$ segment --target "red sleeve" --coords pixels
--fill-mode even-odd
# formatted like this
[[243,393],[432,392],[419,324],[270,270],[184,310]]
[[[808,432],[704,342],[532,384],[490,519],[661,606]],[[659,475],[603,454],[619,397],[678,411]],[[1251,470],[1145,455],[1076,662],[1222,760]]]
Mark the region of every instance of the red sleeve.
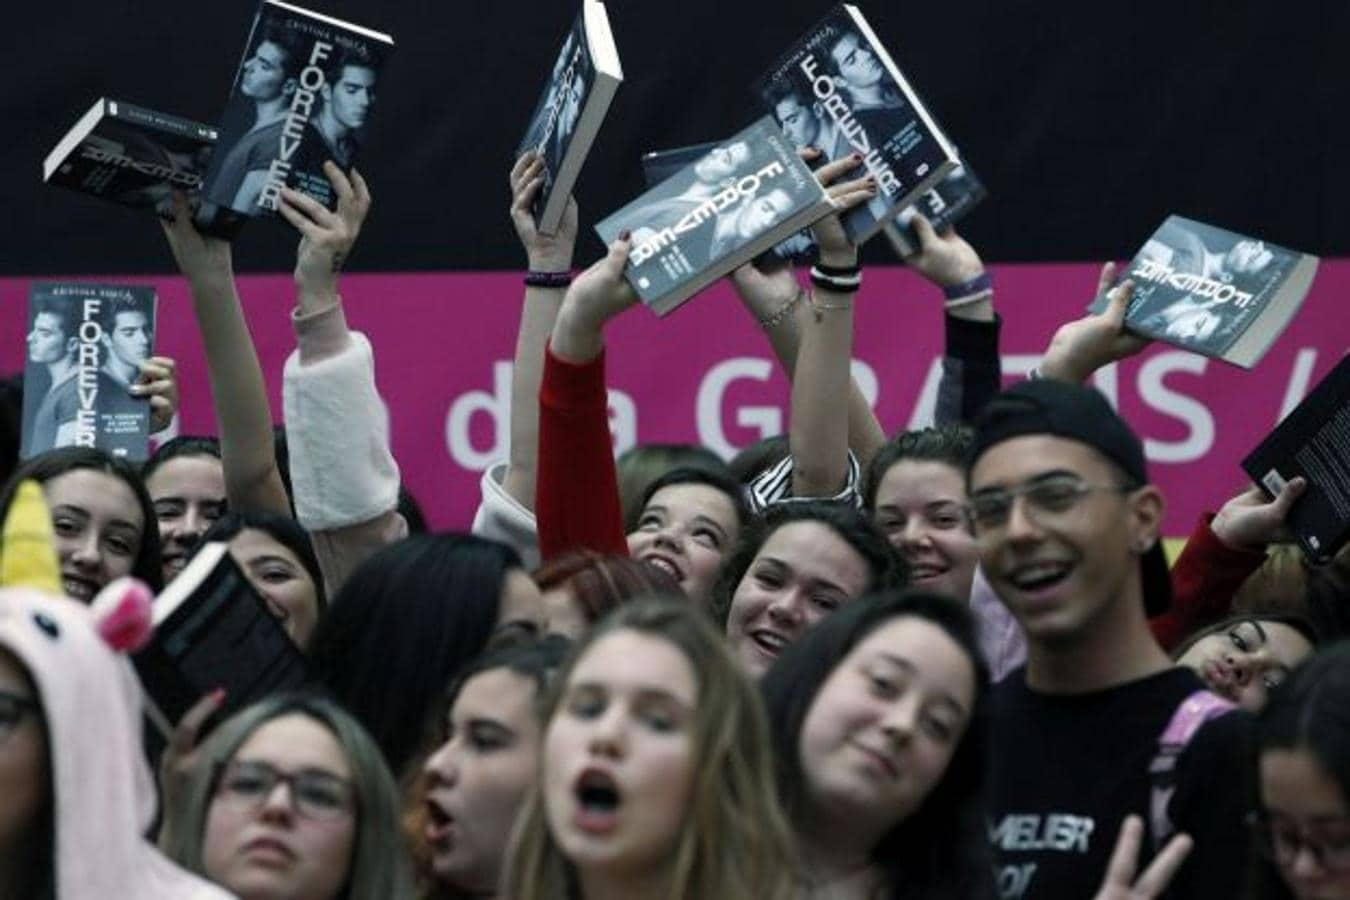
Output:
[[560,359],[547,347],[540,392],[538,467],[535,508],[541,556],[544,561],[570,550],[585,548],[603,553],[628,555],[623,524],[608,416],[603,350],[593,361],[577,365]]
[[1207,513],[1201,517],[1171,569],[1173,599],[1172,608],[1163,615],[1150,619],[1150,627],[1164,649],[1170,651],[1191,633],[1220,620],[1230,614],[1233,597],[1244,581],[1264,563],[1266,552],[1231,548],[1220,541],[1210,526],[1214,514]]

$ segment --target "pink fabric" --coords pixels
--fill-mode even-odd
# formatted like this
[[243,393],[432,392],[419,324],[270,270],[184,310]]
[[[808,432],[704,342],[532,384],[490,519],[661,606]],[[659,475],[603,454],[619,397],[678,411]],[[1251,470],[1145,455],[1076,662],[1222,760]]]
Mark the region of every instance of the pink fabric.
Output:
[[141,837],[153,822],[156,800],[153,782],[140,747],[141,707],[139,688],[128,661],[114,654],[99,636],[93,610],[78,603],[23,588],[0,589],[0,645],[17,657],[33,680],[43,709],[55,806],[56,896],[64,900],[105,900],[119,897],[140,900],[224,900],[232,895],[177,867]]

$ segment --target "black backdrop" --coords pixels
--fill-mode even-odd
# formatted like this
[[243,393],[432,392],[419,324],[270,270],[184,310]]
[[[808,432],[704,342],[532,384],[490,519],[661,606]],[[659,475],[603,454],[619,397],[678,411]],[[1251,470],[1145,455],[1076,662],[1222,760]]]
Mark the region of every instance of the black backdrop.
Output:
[[[1350,255],[1350,128],[1350,3],[1345,0],[1132,0],[1118,4],[1095,0],[874,0],[860,5],[993,194],[962,230],[991,261],[1126,258],[1165,214],[1174,210],[1321,255]],[[563,0],[327,0],[316,8],[391,32],[399,44],[383,83],[364,163],[377,203],[351,267],[366,270],[515,268],[521,255],[505,213],[509,159],[574,9]],[[77,0],[73,3],[33,1],[9,5],[0,87],[7,133],[0,156],[6,176],[0,230],[0,275],[164,272],[171,264],[153,221],[40,183],[40,160],[97,95],[106,95],[210,122],[218,117],[253,16],[250,0]],[[610,0],[609,9],[627,76],[578,186],[585,236],[580,261],[600,250],[588,224],[625,202],[640,187],[639,153],[728,135],[756,113],[745,86],[827,8],[816,0]],[[243,271],[284,271],[293,259],[294,239],[281,225],[259,224],[242,236],[235,263]]]

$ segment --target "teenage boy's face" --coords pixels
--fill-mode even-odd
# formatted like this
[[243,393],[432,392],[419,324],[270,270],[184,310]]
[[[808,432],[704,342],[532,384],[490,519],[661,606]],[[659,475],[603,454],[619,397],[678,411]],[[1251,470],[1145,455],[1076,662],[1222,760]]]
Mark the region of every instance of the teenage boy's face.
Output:
[[[977,459],[970,476],[972,502],[991,492],[1014,491],[1040,482],[1062,485],[1056,504],[1029,502],[1026,496],[1015,497],[1005,522],[994,528],[975,523],[982,564],[995,591],[1022,626],[1031,641],[1051,644],[1075,641],[1118,602],[1143,603],[1138,591],[1139,555],[1133,548],[1152,546],[1163,512],[1161,496],[1150,486],[1129,493],[1118,489],[1124,477],[1105,457],[1083,443],[1047,435],[1029,435],[998,442]],[[1074,492],[1080,486],[1091,486],[1090,490]]]

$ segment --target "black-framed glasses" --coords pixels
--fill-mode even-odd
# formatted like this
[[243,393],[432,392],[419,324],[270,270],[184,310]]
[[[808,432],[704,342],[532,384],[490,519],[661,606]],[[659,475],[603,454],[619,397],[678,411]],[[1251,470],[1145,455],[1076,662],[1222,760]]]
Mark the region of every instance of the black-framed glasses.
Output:
[[354,788],[349,781],[326,771],[315,769],[307,769],[288,774],[264,762],[236,762],[220,766],[215,793],[218,799],[250,812],[262,806],[273,794],[278,784],[286,784],[291,807],[298,815],[315,820],[334,820],[350,815],[355,811],[356,801]]
[[[1343,817],[1313,826],[1302,825],[1272,817],[1264,813],[1250,813],[1247,818],[1247,823],[1256,839],[1257,846],[1262,855],[1278,865],[1291,867],[1305,850],[1311,855],[1319,868],[1325,872],[1343,874],[1350,873],[1350,818]],[[1335,834],[1319,833],[1326,827],[1335,828]]]
[[0,690],[0,743],[5,742],[18,728],[25,716],[36,713],[40,707],[34,698],[9,691]]
[[1039,526],[1051,527],[1062,522],[1077,509],[1084,497],[1094,492],[1129,493],[1137,488],[1129,485],[1106,485],[1089,483],[1071,475],[1053,475],[1036,479],[1012,489],[993,489],[977,493],[963,508],[971,527],[977,534],[995,532],[1005,527],[1011,516],[1013,505],[1019,497],[1023,499],[1025,514]]

